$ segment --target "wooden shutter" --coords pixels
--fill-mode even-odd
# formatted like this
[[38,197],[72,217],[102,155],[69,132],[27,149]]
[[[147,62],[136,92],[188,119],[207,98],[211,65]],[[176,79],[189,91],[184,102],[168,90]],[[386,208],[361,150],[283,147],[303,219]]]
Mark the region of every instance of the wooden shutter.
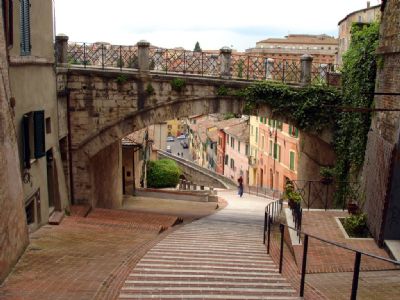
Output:
[[44,156],[46,154],[45,147],[45,122],[44,111],[35,111],[33,116],[34,120],[34,143],[35,151],[34,149],[35,157],[35,158],[39,158]]
[[22,124],[22,144],[23,148],[22,152],[23,156],[23,163],[24,169],[30,169],[31,166],[30,161],[31,156],[30,147],[30,137],[29,139],[30,134],[30,130],[29,126],[30,122],[30,117],[28,114],[24,114],[26,115],[23,115]]
[[30,55],[31,46],[30,31],[30,5],[29,0],[21,0],[20,20],[21,34],[21,55]]
[[290,170],[294,170],[294,162],[295,154],[294,152],[290,152]]

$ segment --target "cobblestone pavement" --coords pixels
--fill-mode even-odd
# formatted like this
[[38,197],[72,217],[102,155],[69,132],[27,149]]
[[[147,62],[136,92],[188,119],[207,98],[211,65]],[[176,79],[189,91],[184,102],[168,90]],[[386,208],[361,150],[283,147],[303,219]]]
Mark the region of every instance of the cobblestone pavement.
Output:
[[[30,244],[13,271],[0,287],[0,299],[15,300],[27,299],[32,300],[112,299],[116,298],[122,285],[128,274],[140,258],[160,240],[173,231],[176,226],[159,234],[159,232],[171,226],[176,221],[178,217],[169,215],[168,206],[164,202],[163,215],[151,213],[96,209],[85,218],[85,207],[79,207],[73,210],[78,216],[65,217],[61,225],[56,226],[48,225],[42,227],[30,236]],[[186,209],[188,214],[195,209],[196,205],[191,203]],[[215,205],[207,210],[208,214],[215,212]],[[185,206],[180,213],[185,216]],[[204,208],[201,213],[207,214]]]
[[120,293],[119,299],[268,299],[299,299],[295,295],[295,291],[287,281],[279,274],[275,264],[266,253],[262,241],[262,235],[264,207],[270,200],[248,196],[240,199],[234,190],[218,193],[229,203],[226,208],[214,214],[184,226],[172,233],[148,252],[140,261],[129,275]]

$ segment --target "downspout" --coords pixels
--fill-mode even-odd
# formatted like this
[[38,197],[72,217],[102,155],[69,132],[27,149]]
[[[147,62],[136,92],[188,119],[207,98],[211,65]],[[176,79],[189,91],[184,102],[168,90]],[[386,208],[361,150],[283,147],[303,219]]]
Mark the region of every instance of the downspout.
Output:
[[71,131],[70,110],[70,92],[68,88],[66,88],[67,106],[67,116],[68,136],[68,145],[69,165],[69,175],[71,203],[72,205],[75,204],[74,196],[73,173],[72,152],[72,144]]

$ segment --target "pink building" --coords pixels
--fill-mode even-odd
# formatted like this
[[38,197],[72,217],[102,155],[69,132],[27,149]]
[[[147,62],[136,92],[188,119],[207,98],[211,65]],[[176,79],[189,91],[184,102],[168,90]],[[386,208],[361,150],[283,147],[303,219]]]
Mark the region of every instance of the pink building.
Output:
[[249,166],[248,162],[249,148],[249,126],[248,122],[244,122],[237,125],[235,125],[225,128],[224,131],[226,135],[225,140],[226,145],[225,146],[224,169],[224,176],[225,176],[235,181],[241,176],[243,177],[243,181],[246,186],[249,182]]
[[258,149],[258,162],[259,166],[258,179],[259,185],[265,187],[276,190],[283,191],[287,179],[293,180],[297,180],[297,174],[299,146],[299,130],[291,125],[269,119],[261,117],[259,126]]

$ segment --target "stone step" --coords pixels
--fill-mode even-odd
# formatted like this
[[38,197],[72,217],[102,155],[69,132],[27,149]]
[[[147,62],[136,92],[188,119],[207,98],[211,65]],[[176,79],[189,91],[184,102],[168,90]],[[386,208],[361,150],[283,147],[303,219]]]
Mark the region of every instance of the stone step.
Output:
[[48,223],[51,225],[59,225],[62,221],[64,217],[64,212],[56,211],[54,211],[50,217]]
[[200,269],[219,270],[237,270],[245,272],[246,271],[269,271],[276,270],[276,268],[270,267],[263,267],[265,268],[254,266],[238,266],[236,265],[222,266],[207,264],[183,264],[175,263],[177,264],[170,263],[166,263],[162,264],[158,263],[140,262],[136,265],[138,270],[142,269],[151,268],[159,268],[157,269],[163,268],[170,269],[168,268],[185,269],[189,268],[191,269],[196,268],[196,270]]
[[[228,294],[208,295],[185,295],[184,298],[179,294],[168,294],[170,295],[157,296],[157,299],[197,299],[220,300],[220,299],[227,300],[240,300],[244,299],[251,300],[298,300],[303,299],[299,297],[283,296],[253,296],[247,295],[245,296]],[[131,294],[120,294],[119,299],[142,299],[140,300],[154,299],[151,295],[135,294],[136,295]]]
[[188,256],[167,256],[161,255],[163,256],[148,256],[140,261],[145,262],[152,262],[177,261],[186,263],[189,262],[211,262],[214,264],[236,263],[239,264],[251,264],[256,265],[261,264],[274,264],[273,260],[263,260],[259,258],[258,259],[250,257],[245,259],[235,258],[237,259],[231,258],[227,258],[207,256],[198,257]]
[[207,273],[199,274],[201,273],[191,274],[186,273],[184,274],[159,273],[153,274],[133,273],[129,275],[129,279],[126,281],[133,280],[137,280],[139,279],[148,281],[151,280],[157,281],[160,280],[167,280],[171,279],[176,280],[178,279],[183,280],[197,280],[201,279],[205,282],[224,281],[236,281],[240,280],[244,282],[247,280],[254,282],[260,281],[261,282],[282,282],[287,280],[279,275],[278,277],[276,272],[272,272],[270,273],[264,273],[261,275],[255,275],[251,276],[248,274],[241,275],[237,274],[215,274]]
[[264,295],[274,293],[274,294],[295,293],[295,290],[289,289],[285,286],[284,288],[279,288],[279,286],[274,286],[274,288],[251,288],[229,287],[221,287],[199,286],[192,286],[188,287],[176,286],[177,287],[169,286],[154,286],[150,287],[130,286],[125,286],[120,289],[124,292],[131,291],[139,291],[142,293],[147,291],[153,295],[160,293],[169,291],[178,292],[188,292],[192,293],[201,292],[219,292],[217,293],[226,292],[236,292],[246,294],[244,293],[262,294]]
[[208,281],[182,280],[182,279],[178,281],[176,280],[129,280],[125,281],[126,286],[132,286],[136,287],[145,286],[151,286],[156,288],[160,286],[166,286],[170,287],[181,286],[200,286],[215,287],[222,286],[226,288],[240,288],[263,287],[288,287],[292,286],[288,283],[282,282],[248,282],[238,281],[232,282]]

